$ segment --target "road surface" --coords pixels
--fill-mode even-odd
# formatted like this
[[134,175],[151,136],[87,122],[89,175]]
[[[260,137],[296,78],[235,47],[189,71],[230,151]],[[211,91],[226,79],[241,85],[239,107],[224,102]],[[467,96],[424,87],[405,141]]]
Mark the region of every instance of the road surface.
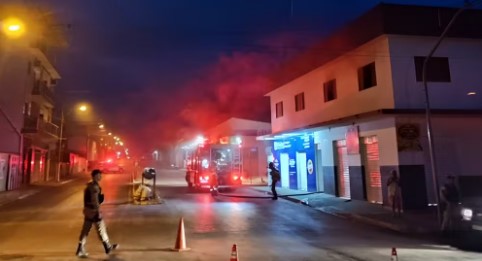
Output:
[[[142,206],[129,204],[130,187],[130,174],[105,174],[101,182],[106,197],[103,212],[112,241],[120,244],[121,248],[114,255],[106,256],[96,235],[91,232],[87,247],[91,260],[195,260],[200,261],[229,260],[232,244],[237,244],[239,260],[284,260],[289,261],[304,260],[390,261],[391,247],[397,247],[399,260],[482,260],[482,253],[463,251],[435,243],[429,240],[411,238],[388,231],[327,215],[311,208],[284,200],[232,198],[226,197],[212,198],[208,193],[188,193],[183,180],[184,172],[176,170],[165,170],[158,173],[158,190],[164,200],[163,204]],[[34,195],[0,207],[0,260],[79,260],[74,255],[82,222],[82,191],[87,179],[79,179],[61,186],[52,186]],[[187,246],[192,250],[180,253],[169,251],[175,244],[180,217],[184,217]],[[249,188],[238,189],[235,194],[263,196],[262,194]]]

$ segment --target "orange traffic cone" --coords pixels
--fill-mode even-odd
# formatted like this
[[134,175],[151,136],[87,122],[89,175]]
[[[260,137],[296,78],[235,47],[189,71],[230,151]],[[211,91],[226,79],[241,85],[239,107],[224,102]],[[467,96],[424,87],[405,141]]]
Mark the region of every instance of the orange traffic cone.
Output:
[[237,251],[237,245],[235,244],[233,244],[231,254],[230,261],[239,261]]
[[184,226],[184,222],[182,216],[179,223],[179,225],[175,247],[170,250],[175,251],[177,251],[178,252],[190,250],[190,248],[187,248],[186,245],[185,233]]
[[392,248],[391,261],[398,261],[398,257],[397,252],[395,247]]

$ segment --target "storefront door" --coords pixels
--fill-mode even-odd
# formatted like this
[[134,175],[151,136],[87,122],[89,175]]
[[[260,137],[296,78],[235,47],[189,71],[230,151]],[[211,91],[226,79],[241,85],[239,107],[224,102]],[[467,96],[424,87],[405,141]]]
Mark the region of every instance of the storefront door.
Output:
[[379,165],[379,149],[378,140],[376,136],[372,136],[368,137],[363,137],[362,140],[361,154],[364,167],[365,171],[365,180],[367,196],[367,201],[374,203],[382,204],[383,200],[382,193],[380,168]]
[[307,174],[307,166],[306,164],[307,160],[306,153],[302,153],[298,152],[296,154],[296,164],[297,168],[298,184],[299,184],[298,189],[305,191],[309,190],[308,189]]
[[286,153],[281,153],[280,156],[280,165],[281,183],[281,187],[289,188],[290,183],[289,182],[289,155]]
[[338,193],[339,197],[346,198],[351,198],[350,191],[350,179],[348,161],[348,157],[346,143],[345,139],[344,140],[336,141],[336,146],[337,156],[336,154],[337,162],[337,179]]
[[323,192],[324,190],[324,178],[323,174],[322,157],[322,152],[320,149],[316,149],[315,151],[316,155],[316,160],[315,164],[317,176],[317,191],[319,191]]

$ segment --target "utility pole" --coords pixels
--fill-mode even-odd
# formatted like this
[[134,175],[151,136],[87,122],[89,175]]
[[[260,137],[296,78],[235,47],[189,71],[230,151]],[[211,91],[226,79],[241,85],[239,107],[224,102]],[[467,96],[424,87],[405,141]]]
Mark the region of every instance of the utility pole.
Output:
[[435,150],[433,138],[433,131],[431,117],[431,110],[427,80],[427,67],[430,59],[438,48],[450,29],[457,18],[463,11],[474,6],[476,2],[465,1],[464,6],[457,11],[453,16],[445,28],[435,44],[432,48],[429,53],[425,58],[423,63],[422,74],[422,78],[424,90],[426,127],[428,141],[430,162],[431,169],[433,182],[434,192],[436,196],[437,210],[437,217],[440,225],[442,221],[441,216],[440,200],[439,189],[439,185],[437,173],[437,167],[435,154]]
[[61,163],[62,148],[63,134],[64,121],[64,117],[63,108],[61,111],[61,115],[60,132],[59,138],[58,157],[58,161],[56,175],[56,181],[59,182],[60,182]]

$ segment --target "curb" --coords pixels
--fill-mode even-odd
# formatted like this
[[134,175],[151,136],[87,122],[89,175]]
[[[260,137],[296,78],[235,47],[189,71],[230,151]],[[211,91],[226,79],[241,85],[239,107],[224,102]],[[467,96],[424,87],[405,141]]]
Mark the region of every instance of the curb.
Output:
[[[8,191],[4,191],[7,193],[11,192],[12,193],[18,193],[19,195],[10,199],[2,201],[0,198],[0,207],[14,202],[20,200],[30,197],[38,193],[39,193],[45,189],[45,187],[50,187],[54,186],[59,187],[74,181],[76,179],[72,178],[53,184],[47,184],[49,183],[40,184],[40,186],[44,185],[43,187],[18,189]],[[22,193],[21,190],[25,190]]]
[[[428,234],[432,233],[432,231],[420,227],[410,228],[406,226],[394,224],[374,219],[364,216],[358,214],[342,213],[334,210],[333,207],[328,206],[326,207],[315,207],[311,205],[307,202],[301,199],[281,195],[280,198],[299,204],[307,206],[317,210],[323,213],[336,217],[347,220],[352,220],[358,222],[363,223],[382,228],[391,230],[397,232],[407,234]],[[268,191],[264,191],[255,189],[255,190],[260,192],[264,192],[270,195],[273,194]]]

